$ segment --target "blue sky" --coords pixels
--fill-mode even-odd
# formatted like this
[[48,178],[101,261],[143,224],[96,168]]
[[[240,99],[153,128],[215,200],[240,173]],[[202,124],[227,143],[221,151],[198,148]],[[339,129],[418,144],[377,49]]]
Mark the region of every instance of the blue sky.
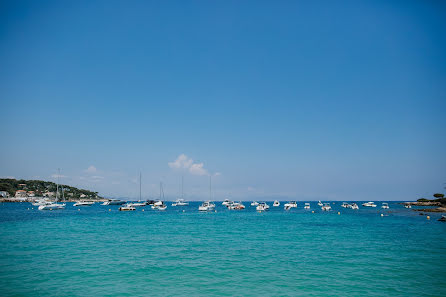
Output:
[[363,200],[411,200],[444,190],[446,161],[446,5],[440,1],[65,1],[2,1],[0,9],[0,90],[1,118],[0,176],[54,180],[53,176],[61,167],[64,183],[99,191],[103,195],[115,197],[136,197],[139,190],[136,181],[139,170],[143,175],[143,195],[148,198],[158,195],[158,184],[162,180],[168,199],[178,196],[180,179],[184,175],[186,199],[205,199],[208,195],[208,174],[213,175],[214,200],[229,197],[234,199]]

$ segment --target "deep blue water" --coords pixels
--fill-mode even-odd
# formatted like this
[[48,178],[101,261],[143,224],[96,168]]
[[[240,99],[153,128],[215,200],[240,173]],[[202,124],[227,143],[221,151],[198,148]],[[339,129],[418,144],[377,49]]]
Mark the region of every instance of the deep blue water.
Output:
[[228,211],[217,202],[217,213],[198,213],[198,202],[186,207],[170,207],[164,213],[147,208],[133,212],[119,212],[117,206],[95,206],[77,209],[70,204],[62,211],[39,211],[28,203],[0,203],[0,296],[226,296],[446,296],[446,223],[438,222],[439,214],[430,213],[431,220],[394,202],[389,202],[391,209],[369,208],[360,207],[357,211],[341,208],[341,202],[335,202],[332,212],[322,212],[315,202],[311,202],[313,212],[303,210],[303,202],[298,202],[299,208],[286,213],[281,206],[259,214],[247,202],[245,211]]

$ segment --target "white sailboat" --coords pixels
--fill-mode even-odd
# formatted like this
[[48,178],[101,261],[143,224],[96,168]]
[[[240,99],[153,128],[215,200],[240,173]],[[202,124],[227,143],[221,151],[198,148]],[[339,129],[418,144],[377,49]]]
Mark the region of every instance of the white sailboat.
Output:
[[172,202],[172,206],[186,206],[190,204],[184,200],[184,176],[182,176],[181,191],[181,198],[177,199],[173,204]]
[[138,202],[130,203],[128,203],[129,206],[134,207],[143,207],[147,205],[147,202],[145,202],[141,201],[141,173],[140,171],[139,182],[140,180],[139,185],[139,198]]
[[206,201],[201,204],[198,209],[200,210],[198,211],[213,211],[215,208],[215,204],[211,201],[212,199],[212,185],[211,178],[212,176],[210,174],[209,179],[210,177],[209,190],[209,201]]
[[49,201],[43,204],[38,207],[39,210],[57,210],[64,209],[66,205],[64,202],[63,204],[57,203],[59,191],[59,183],[60,173],[60,169],[58,169],[57,183],[56,186],[56,194],[55,201],[53,202],[49,202]]
[[163,201],[164,201],[164,193],[163,189],[162,182],[160,182],[160,196],[159,200],[154,203],[151,207],[153,209],[162,210],[166,210],[167,206],[165,205]]

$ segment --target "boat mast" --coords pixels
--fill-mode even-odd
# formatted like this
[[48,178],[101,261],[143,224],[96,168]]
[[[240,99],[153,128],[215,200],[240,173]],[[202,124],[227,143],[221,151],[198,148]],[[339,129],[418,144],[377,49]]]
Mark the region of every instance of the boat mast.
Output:
[[140,173],[140,178],[139,182],[140,180],[139,187],[140,185],[139,190],[139,203],[141,200],[141,171]]
[[181,197],[183,200],[184,196],[184,174],[182,177],[181,192]]
[[58,192],[59,194],[58,189],[60,174],[60,168],[58,168],[57,184],[56,185],[56,197],[55,199],[57,203],[58,194]]
[[211,188],[212,182],[212,177],[213,176],[209,175],[210,179],[209,195],[209,200],[212,201],[212,186]]

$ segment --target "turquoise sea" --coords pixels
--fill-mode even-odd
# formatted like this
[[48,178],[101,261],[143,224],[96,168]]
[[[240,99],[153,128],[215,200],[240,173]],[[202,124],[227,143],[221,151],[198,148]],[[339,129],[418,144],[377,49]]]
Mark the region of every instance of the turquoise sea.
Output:
[[341,202],[335,202],[332,212],[322,212],[315,202],[311,202],[313,212],[303,210],[303,202],[298,202],[299,208],[286,212],[282,206],[260,214],[246,202],[247,209],[242,211],[228,211],[217,202],[217,213],[198,213],[199,202],[186,207],[170,207],[164,213],[146,207],[144,212],[140,209],[134,212],[118,212],[118,207],[97,205],[78,209],[69,203],[63,211],[39,211],[29,203],[0,203],[0,296],[250,296],[446,296],[446,223],[438,222],[440,214],[430,213],[430,219],[395,202],[389,202],[391,209],[370,208],[360,207],[358,211],[341,208]]

